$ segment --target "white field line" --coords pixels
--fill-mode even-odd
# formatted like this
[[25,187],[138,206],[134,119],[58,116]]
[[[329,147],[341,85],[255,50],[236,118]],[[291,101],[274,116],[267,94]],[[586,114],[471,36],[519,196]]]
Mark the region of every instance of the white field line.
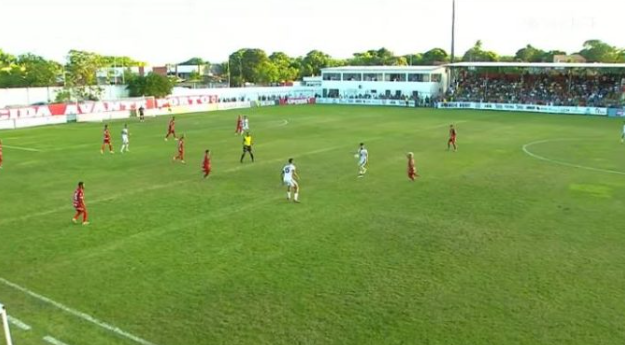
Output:
[[[49,150],[51,152],[63,151],[79,149],[93,147],[95,152],[99,152],[100,145],[101,145],[99,141],[94,141],[94,144],[80,144],[69,146],[56,147]],[[266,127],[260,129],[268,129],[281,127],[285,126],[289,124],[288,120],[284,119],[282,120],[274,120],[267,123],[272,123],[279,122],[278,124]],[[212,127],[205,129],[208,130],[223,129],[232,127],[221,126],[219,127]],[[213,144],[231,141],[233,139],[226,139],[212,142]],[[146,137],[152,138],[163,137],[165,136],[160,134],[158,135],[151,135]],[[204,129],[195,128],[188,132],[192,132],[191,133],[199,131]],[[131,134],[131,145],[133,138]],[[115,146],[115,138],[113,138],[114,144]],[[118,143],[122,142],[120,139]]]
[[[87,201],[87,206],[115,200],[120,198],[142,193],[176,186],[197,180],[194,178],[192,179],[187,179],[165,184],[152,185],[148,187],[136,189],[128,192],[114,194],[106,197]],[[0,219],[0,225],[18,221],[25,221],[33,218],[45,216],[56,213],[73,210],[72,209],[71,205],[68,205],[35,213],[33,213],[19,217]],[[231,173],[257,165],[272,163],[278,163],[286,160],[286,158],[280,158],[260,162],[253,165],[251,164],[247,164],[228,169],[222,170],[223,173]],[[302,153],[297,156],[301,156],[312,155],[332,151],[345,146],[341,145]],[[377,140],[378,138],[368,140]]]
[[88,314],[78,311],[30,290],[19,285],[11,282],[1,277],[0,278],[0,282],[7,286],[24,293],[40,301],[53,306],[69,314],[107,330],[120,336],[131,340],[142,345],[155,345],[155,344],[125,331],[117,327],[102,321]]
[[20,329],[26,331],[28,331],[32,329],[29,325],[14,317],[9,315],[8,317],[8,321],[15,326]]
[[533,142],[523,145],[522,149],[524,153],[536,159],[559,165],[580,169],[598,172],[614,174],[625,175],[625,172],[621,171],[605,169],[591,167],[582,165],[574,164],[541,156],[530,151],[528,148],[535,145],[551,142],[562,141],[566,141],[583,140],[581,139],[550,139],[548,140],[542,140]]
[[[100,199],[95,199],[88,202],[89,205],[112,201],[116,199],[150,191],[163,189],[193,181],[196,179],[187,179],[170,183],[155,185],[126,192],[114,194]],[[69,211],[73,208],[70,205],[33,213],[19,217],[0,219],[0,225],[18,221],[23,221],[37,217],[41,217],[60,212]],[[349,143],[349,145],[339,145],[301,153],[296,156],[302,156],[313,155],[328,152],[342,148],[356,146]],[[254,165],[247,164],[221,171],[225,173],[235,172],[249,167]],[[448,126],[448,124],[441,124],[443,125],[432,126],[413,131],[415,132],[421,132]],[[280,158],[260,162],[255,165],[286,161],[286,158]],[[383,139],[386,137],[373,137],[365,140],[366,143]],[[463,123],[469,121],[459,121],[455,123]]]
[[46,336],[42,339],[46,342],[53,345],[67,345],[67,344],[57,339],[50,336]]
[[4,148],[19,150],[33,152],[43,152],[42,150],[31,148],[21,147],[17,146],[3,145]]
[[[111,201],[119,198],[126,197],[132,195],[149,191],[157,190],[179,185],[193,180],[187,179],[165,184],[159,184],[122,193],[113,194],[103,198],[91,200],[86,204],[91,205]],[[60,212],[73,210],[71,206],[67,205],[68,206],[59,207],[19,217],[12,218],[8,218],[0,220],[0,225],[17,221],[23,221],[37,217],[41,217]]]

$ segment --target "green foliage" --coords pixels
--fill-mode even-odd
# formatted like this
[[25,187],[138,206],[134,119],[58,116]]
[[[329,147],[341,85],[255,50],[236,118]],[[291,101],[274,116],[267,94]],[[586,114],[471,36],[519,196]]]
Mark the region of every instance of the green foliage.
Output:
[[173,82],[167,77],[152,73],[151,73],[146,76],[136,76],[127,80],[127,88],[131,97],[153,96],[154,97],[161,98],[171,94],[171,90],[173,89]]
[[495,52],[483,50],[483,45],[481,40],[478,40],[475,45],[464,54],[462,61],[477,62],[492,62],[500,60],[498,56]]
[[293,81],[298,78],[299,70],[299,66],[297,60],[290,57],[284,53],[280,52],[275,52],[269,56],[270,62],[274,65],[277,70],[277,78],[273,81],[277,82],[286,81]]
[[55,103],[64,103],[68,102],[72,100],[72,95],[71,90],[67,89],[63,89],[63,90],[57,92],[55,98]]
[[624,51],[599,40],[589,40],[584,43],[584,49],[579,52],[579,54],[585,57],[588,62],[599,62],[610,63],[625,62],[625,53]]
[[352,59],[350,59],[346,62],[350,65],[357,66],[401,66],[408,65],[408,60],[404,57],[395,56],[393,52],[385,48],[382,48],[378,50],[369,50],[365,52],[359,53],[355,53]]
[[101,67],[137,67],[146,66],[145,62],[138,61],[126,56],[101,56]]
[[445,63],[449,61],[449,57],[447,52],[441,48],[435,48],[425,52],[422,56],[421,63],[424,65],[436,65]]
[[[246,83],[263,84],[292,81],[307,76],[320,75],[322,68],[350,65],[359,66],[377,66],[438,65],[450,62],[449,54],[442,48],[435,48],[423,53],[419,52],[398,56],[386,48],[375,49],[354,53],[351,59],[333,59],[330,55],[318,50],[313,50],[304,56],[291,57],[282,52],[275,52],[268,56],[266,52],[260,49],[244,48],[232,53],[226,62],[217,65],[215,80],[224,81],[229,77],[232,86],[241,86]],[[146,64],[125,56],[104,56],[91,52],[70,50],[67,62],[64,67],[57,63],[32,54],[27,54],[16,57],[0,50],[0,87],[29,87],[55,85],[63,81],[66,86],[83,88],[97,84],[96,72],[99,68],[117,66],[132,67]],[[560,50],[545,51],[529,44],[518,50],[514,56],[500,56],[495,52],[483,49],[482,40],[478,42],[462,56],[462,61],[493,61],[510,62],[514,61],[535,62],[552,62],[555,55],[566,55]],[[625,50],[610,45],[598,40],[590,40],[584,43],[584,49],[578,52],[590,62],[625,62]],[[179,64],[183,65],[200,65],[210,69],[211,63],[197,56]],[[206,81],[204,77],[194,73],[189,81]],[[125,72],[125,79],[130,81],[133,77]]]
[[68,55],[68,60],[66,66],[67,75],[66,84],[70,86],[83,86],[96,85],[97,83],[96,74],[98,69],[105,66],[105,64],[101,56],[91,52],[71,50]]
[[11,55],[3,54],[0,50],[0,87],[41,87],[55,85],[59,82],[62,76],[63,70],[62,66],[58,63],[53,61],[47,60],[39,56],[32,54],[26,54],[15,57]]
[[197,57],[194,57],[190,59],[180,63],[177,65],[210,65],[210,62],[206,61],[201,58]]

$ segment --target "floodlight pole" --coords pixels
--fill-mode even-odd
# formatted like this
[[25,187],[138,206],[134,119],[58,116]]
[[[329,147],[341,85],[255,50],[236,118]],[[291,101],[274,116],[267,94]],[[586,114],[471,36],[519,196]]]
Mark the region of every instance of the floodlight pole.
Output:
[[[451,37],[451,58],[450,62],[452,65],[455,61],[455,31],[456,17],[456,0],[452,0],[452,14]],[[451,66],[450,69],[450,77],[448,82],[450,86],[454,84],[455,82],[455,72],[453,66]]]
[[451,63],[454,63],[455,57],[455,37],[456,7],[456,1],[452,0],[452,16],[451,37]]

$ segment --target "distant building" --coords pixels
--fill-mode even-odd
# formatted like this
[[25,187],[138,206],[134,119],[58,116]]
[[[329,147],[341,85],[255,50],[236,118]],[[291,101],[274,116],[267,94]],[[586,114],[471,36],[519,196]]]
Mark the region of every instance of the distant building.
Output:
[[193,74],[197,74],[201,76],[212,76],[210,66],[206,65],[168,65],[167,68],[167,75],[171,76],[175,76],[181,79],[185,80],[190,78]]
[[320,76],[315,76],[311,77],[304,77],[302,83],[300,83],[304,86],[311,87],[321,87],[322,85],[322,77]]
[[113,67],[101,68],[96,71],[96,77],[99,85],[112,84],[122,84],[126,81],[124,80],[125,76],[124,73],[130,73],[135,75],[144,76],[152,72],[156,72],[159,67],[144,66],[140,67]]
[[555,55],[553,59],[554,64],[555,63],[585,63],[587,62],[586,58],[585,58],[579,54],[573,54],[571,55]]

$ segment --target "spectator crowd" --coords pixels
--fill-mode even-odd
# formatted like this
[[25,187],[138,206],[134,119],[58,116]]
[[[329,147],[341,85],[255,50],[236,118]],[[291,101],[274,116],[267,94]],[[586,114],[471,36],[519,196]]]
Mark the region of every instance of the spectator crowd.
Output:
[[456,82],[450,88],[446,97],[449,101],[528,104],[560,106],[582,106],[599,107],[618,106],[623,105],[623,96],[625,84],[625,74],[599,74],[589,75],[557,74],[485,74],[465,72],[459,75]]

